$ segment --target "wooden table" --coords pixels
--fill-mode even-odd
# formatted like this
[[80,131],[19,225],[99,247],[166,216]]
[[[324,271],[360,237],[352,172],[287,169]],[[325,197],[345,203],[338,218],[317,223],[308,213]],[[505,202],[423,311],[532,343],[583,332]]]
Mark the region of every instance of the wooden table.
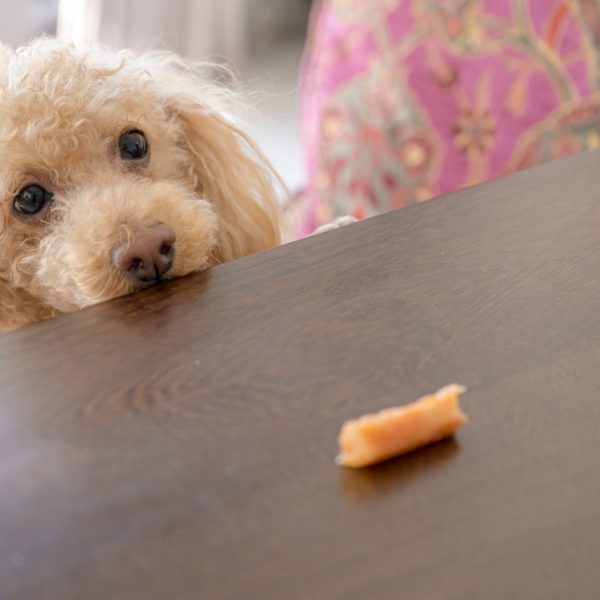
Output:
[[[0,337],[0,597],[47,599],[189,598],[194,599],[419,599],[598,598],[600,587],[600,154],[592,152],[214,269],[210,272]],[[339,426],[346,418],[410,400],[455,380],[470,387],[463,404],[472,421],[458,437],[368,470],[343,470],[333,463]]]

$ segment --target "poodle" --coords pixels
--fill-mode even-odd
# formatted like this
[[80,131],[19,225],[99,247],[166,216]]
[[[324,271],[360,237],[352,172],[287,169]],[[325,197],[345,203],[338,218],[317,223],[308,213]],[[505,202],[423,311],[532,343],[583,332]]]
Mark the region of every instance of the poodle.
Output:
[[225,107],[230,95],[207,74],[208,66],[191,65],[171,53],[157,52],[139,55],[126,51],[114,52],[100,48],[78,49],[50,38],[41,38],[18,50],[0,46],[0,332],[135,291],[163,280],[181,277],[279,244],[282,219],[276,192],[279,179],[249,136],[228,115]]

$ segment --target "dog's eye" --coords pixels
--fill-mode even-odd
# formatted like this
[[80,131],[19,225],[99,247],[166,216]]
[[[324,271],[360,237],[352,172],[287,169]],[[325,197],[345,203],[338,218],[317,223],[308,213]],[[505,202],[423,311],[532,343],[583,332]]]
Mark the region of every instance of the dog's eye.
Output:
[[126,161],[133,161],[140,160],[146,157],[148,153],[148,146],[147,141],[143,133],[138,130],[131,130],[121,134],[119,141],[119,149],[121,158]]
[[40,185],[32,184],[21,189],[14,199],[13,203],[13,207],[16,212],[22,215],[29,216],[33,216],[39,213],[52,199],[52,194]]

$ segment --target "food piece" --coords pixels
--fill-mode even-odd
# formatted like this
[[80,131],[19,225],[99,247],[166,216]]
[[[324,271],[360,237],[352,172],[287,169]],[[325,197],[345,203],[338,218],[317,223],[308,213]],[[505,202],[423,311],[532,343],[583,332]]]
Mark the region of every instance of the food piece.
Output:
[[361,467],[370,465],[440,440],[450,435],[467,421],[467,417],[461,412],[458,401],[458,396],[467,390],[464,386],[453,384],[441,389],[433,395],[426,396],[407,406],[390,408],[346,422],[342,427],[339,437],[340,453],[336,459],[337,464],[348,467]]

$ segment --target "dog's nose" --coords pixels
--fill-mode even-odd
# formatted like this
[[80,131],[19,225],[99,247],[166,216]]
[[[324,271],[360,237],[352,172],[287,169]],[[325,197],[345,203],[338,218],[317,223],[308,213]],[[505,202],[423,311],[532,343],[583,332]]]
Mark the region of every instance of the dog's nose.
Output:
[[112,263],[119,270],[143,283],[160,280],[172,268],[175,251],[174,245],[176,237],[174,230],[163,222],[139,233],[128,243],[124,242],[116,245],[111,252]]

